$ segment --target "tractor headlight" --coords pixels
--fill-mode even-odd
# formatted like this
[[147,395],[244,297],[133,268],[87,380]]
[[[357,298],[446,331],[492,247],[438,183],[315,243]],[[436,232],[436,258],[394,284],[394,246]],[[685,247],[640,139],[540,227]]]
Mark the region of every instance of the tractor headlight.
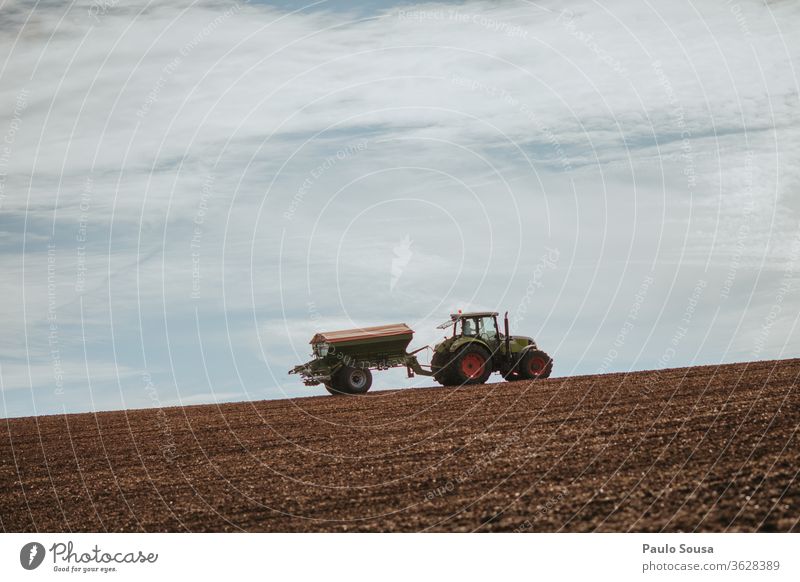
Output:
[[319,343],[321,344],[317,344],[317,352],[320,357],[324,357],[328,355],[329,348],[329,344],[325,343]]

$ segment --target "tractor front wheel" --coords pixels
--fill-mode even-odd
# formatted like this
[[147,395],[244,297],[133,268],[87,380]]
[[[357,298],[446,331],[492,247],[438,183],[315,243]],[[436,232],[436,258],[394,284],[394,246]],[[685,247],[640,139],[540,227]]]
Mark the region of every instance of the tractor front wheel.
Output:
[[370,389],[372,382],[372,375],[370,370],[366,368],[356,368],[348,366],[342,366],[333,376],[331,384],[324,384],[329,393],[333,395],[353,395],[364,394]]
[[548,378],[552,372],[553,362],[549,355],[540,350],[530,350],[524,354],[516,370],[523,379],[541,379]]

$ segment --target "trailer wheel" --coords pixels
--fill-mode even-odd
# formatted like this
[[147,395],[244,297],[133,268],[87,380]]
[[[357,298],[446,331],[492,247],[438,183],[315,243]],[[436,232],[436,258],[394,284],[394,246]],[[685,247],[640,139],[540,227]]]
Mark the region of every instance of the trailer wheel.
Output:
[[541,379],[548,378],[552,372],[553,362],[549,355],[540,350],[530,350],[524,354],[518,367],[521,377],[525,379]]
[[484,384],[492,372],[492,364],[490,355],[483,347],[476,345],[469,345],[464,348],[453,358],[451,363],[448,367],[452,377],[456,384]]
[[326,388],[332,395],[351,395],[364,394],[370,389],[372,382],[371,370],[364,368],[358,368],[347,366],[343,366],[334,374],[331,385],[326,384]]

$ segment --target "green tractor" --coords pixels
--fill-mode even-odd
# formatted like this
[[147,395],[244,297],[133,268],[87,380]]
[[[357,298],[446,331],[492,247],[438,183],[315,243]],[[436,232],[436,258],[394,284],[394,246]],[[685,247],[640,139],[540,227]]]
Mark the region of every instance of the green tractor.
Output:
[[508,313],[505,314],[503,334],[498,328],[496,312],[482,312],[464,313],[459,312],[437,328],[452,329],[452,334],[434,347],[430,367],[420,364],[416,355],[428,346],[409,352],[405,352],[413,337],[413,330],[403,323],[356,329],[317,333],[311,341],[314,358],[309,362],[294,367],[289,373],[300,375],[307,386],[323,384],[331,394],[365,394],[372,385],[372,370],[383,370],[394,367],[406,366],[410,378],[415,375],[432,376],[438,383],[447,386],[485,383],[491,373],[497,371],[508,381],[542,379],[550,376],[553,362],[549,355],[539,349],[532,338],[525,336],[511,336],[509,332]]
[[507,381],[548,378],[552,371],[553,362],[549,355],[539,349],[532,338],[525,336],[510,336],[508,326],[508,313],[504,318],[504,333],[500,332],[497,323],[498,313],[494,312],[453,313],[450,320],[438,326],[439,330],[452,328],[452,335],[435,346],[431,364],[431,369],[434,379],[442,385],[481,384],[486,382],[491,373],[497,370]]

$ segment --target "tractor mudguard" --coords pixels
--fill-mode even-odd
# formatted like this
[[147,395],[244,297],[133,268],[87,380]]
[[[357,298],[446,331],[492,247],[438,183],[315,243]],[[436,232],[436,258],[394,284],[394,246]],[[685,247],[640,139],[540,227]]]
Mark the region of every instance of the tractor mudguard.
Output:
[[534,342],[528,345],[523,347],[519,352],[519,356],[520,358],[527,352],[533,350],[538,350],[538,346],[537,345],[534,340]]

